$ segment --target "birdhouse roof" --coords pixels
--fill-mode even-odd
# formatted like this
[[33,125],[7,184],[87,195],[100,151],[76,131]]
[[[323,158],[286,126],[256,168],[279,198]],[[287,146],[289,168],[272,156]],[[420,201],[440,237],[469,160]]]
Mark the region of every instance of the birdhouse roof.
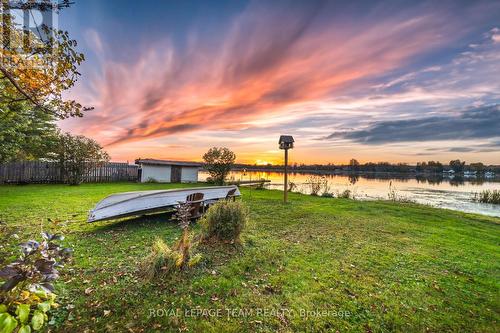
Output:
[[279,139],[279,143],[293,143],[294,141],[293,137],[289,135],[281,135]]

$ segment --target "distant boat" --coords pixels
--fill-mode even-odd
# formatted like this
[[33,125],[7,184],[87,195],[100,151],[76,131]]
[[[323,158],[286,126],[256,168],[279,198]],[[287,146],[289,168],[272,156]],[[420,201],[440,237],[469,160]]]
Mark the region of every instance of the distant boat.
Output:
[[495,177],[495,173],[490,171],[489,171],[485,173],[484,172],[484,177],[487,178],[493,178]]
[[464,171],[464,177],[476,177],[477,175],[477,171]]
[[222,186],[204,187],[162,190],[140,191],[119,193],[108,196],[99,202],[89,213],[87,222],[92,222],[113,219],[130,216],[134,216],[173,209],[180,202],[186,202],[188,196],[195,193],[203,193],[203,202],[207,204],[228,197],[228,195],[232,197],[240,196],[241,194],[237,186],[234,185],[230,186]]
[[455,171],[452,169],[448,170],[443,170],[443,176],[450,178],[450,179],[455,177]]

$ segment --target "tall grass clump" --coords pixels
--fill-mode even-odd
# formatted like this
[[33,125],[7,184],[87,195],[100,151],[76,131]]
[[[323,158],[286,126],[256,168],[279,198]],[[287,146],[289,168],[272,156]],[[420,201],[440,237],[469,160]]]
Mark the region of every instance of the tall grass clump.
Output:
[[500,204],[500,190],[484,190],[478,193],[474,193],[473,200],[473,201],[483,203],[496,204]]
[[195,244],[192,236],[189,230],[189,226],[191,218],[190,215],[191,205],[184,203],[177,205],[177,210],[175,217],[180,221],[179,224],[182,229],[182,235],[171,249],[162,239],[156,239],[152,246],[151,252],[140,265],[141,275],[146,279],[150,280],[167,276],[175,272],[186,270],[199,262],[201,258],[201,254],[194,254],[194,250]]
[[150,254],[142,261],[139,268],[142,276],[148,280],[152,280],[156,278],[160,278],[168,275],[172,273],[176,270],[176,264],[178,257],[177,253],[170,248],[163,239],[157,238],[154,242],[152,246]]
[[248,220],[248,209],[242,202],[238,201],[220,200],[209,208],[205,216],[201,219],[202,235],[202,239],[208,241],[218,241],[232,243],[239,242],[241,233],[245,226]]
[[388,198],[389,200],[394,202],[411,203],[415,203],[415,201],[406,196],[400,195],[395,186],[393,186],[392,181],[390,181],[389,186]]

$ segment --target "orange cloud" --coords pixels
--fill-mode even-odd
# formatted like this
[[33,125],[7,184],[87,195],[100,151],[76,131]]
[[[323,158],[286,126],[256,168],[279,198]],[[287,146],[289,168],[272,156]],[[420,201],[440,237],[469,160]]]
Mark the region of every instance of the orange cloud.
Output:
[[[175,135],[202,130],[236,130],[249,127],[252,121],[276,115],[286,116],[287,107],[305,102],[333,98],[349,87],[365,87],[364,82],[398,68],[443,43],[449,42],[449,36],[459,37],[455,23],[442,12],[425,13],[417,9],[381,18],[378,12],[360,17],[358,21],[347,24],[340,20],[328,20],[321,6],[312,6],[305,9],[288,11],[284,14],[282,10],[265,8],[255,4],[248,7],[240,16],[236,17],[230,30],[216,42],[217,48],[203,40],[194,38],[188,44],[187,51],[180,51],[168,40],[162,45],[156,44],[145,50],[136,62],[130,63],[102,60],[102,71],[84,91],[76,92],[97,109],[78,121],[79,126],[108,146],[122,145],[130,142]],[[89,33],[101,53],[104,46],[96,32]]]

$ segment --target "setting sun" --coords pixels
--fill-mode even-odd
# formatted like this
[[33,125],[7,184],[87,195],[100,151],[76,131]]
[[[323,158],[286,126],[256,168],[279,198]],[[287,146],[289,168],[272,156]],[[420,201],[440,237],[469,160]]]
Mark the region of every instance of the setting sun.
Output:
[[261,166],[266,165],[273,165],[273,162],[270,161],[257,159],[255,162],[255,165]]

